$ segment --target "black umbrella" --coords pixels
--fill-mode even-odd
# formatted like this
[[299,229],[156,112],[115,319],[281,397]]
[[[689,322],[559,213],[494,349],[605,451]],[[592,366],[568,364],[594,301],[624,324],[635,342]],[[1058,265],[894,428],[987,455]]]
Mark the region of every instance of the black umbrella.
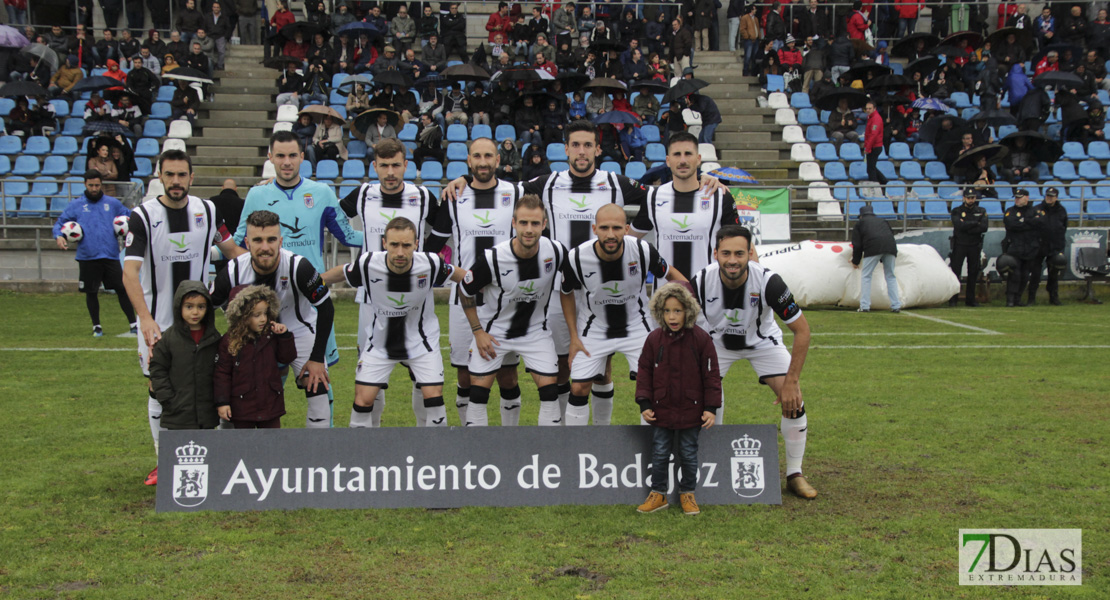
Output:
[[930,55],[938,56],[942,55],[949,56],[967,55],[965,51],[957,47],[949,45],[941,45],[930,49],[929,52]]
[[345,25],[336,30],[336,34],[353,33],[357,36],[365,34],[372,41],[382,38],[382,32],[378,30],[375,26],[367,22],[360,21],[356,21]]
[[917,49],[918,41],[924,41],[924,48],[926,51],[930,48],[936,46],[940,39],[937,35],[929,33],[914,33],[896,42],[890,50],[890,55],[894,57],[910,58],[917,53]]
[[0,87],[0,97],[37,96],[45,96],[49,94],[46,89],[36,83],[24,80],[19,80],[7,83]]
[[936,70],[940,66],[941,62],[939,58],[935,56],[925,56],[911,62],[904,67],[904,74],[908,77],[912,77],[913,73],[920,72],[923,76],[927,76]]
[[580,87],[584,90],[588,89],[592,91],[604,91],[605,93],[624,92],[628,91],[627,85],[617,79],[606,77],[597,77]]
[[989,126],[997,127],[1005,125],[1017,125],[1017,120],[1010,111],[996,109],[983,110],[972,117],[971,122],[981,122],[985,121]]
[[992,48],[996,48],[1000,45],[1006,43],[1007,37],[1011,34],[1015,35],[1015,43],[1027,50],[1031,50],[1034,46],[1034,41],[1032,29],[1009,27],[1004,27],[996,31],[988,36],[987,42],[991,43]]
[[83,126],[82,131],[86,135],[94,133],[106,133],[112,135],[122,135],[130,137],[134,137],[134,133],[131,129],[120,124],[114,121],[90,121]]
[[872,100],[879,104],[886,106],[909,106],[914,102],[904,96],[896,94],[895,95],[885,94],[872,95]]
[[963,31],[954,33],[943,39],[940,43],[941,46],[948,46],[959,47],[959,41],[967,40],[967,46],[970,50],[976,48],[982,44],[983,40],[982,34],[972,31]]
[[196,69],[185,67],[178,67],[173,70],[165,73],[163,76],[164,79],[173,79],[181,81],[193,82],[205,84],[212,84],[213,80],[208,78],[207,74]]
[[264,59],[261,63],[264,67],[280,70],[285,69],[289,63],[294,63],[300,66],[303,62],[302,59],[286,55],[282,55]]
[[876,77],[892,73],[893,69],[888,66],[881,65],[872,61],[863,61],[853,64],[851,68],[842,76],[847,77],[848,81],[860,80],[867,81],[870,74]]
[[463,81],[484,82],[489,80],[491,76],[484,68],[472,63],[465,63],[467,64],[456,65],[446,68],[441,74],[442,78],[459,81]]
[[700,79],[694,78],[692,79],[682,79],[667,91],[663,97],[662,104],[668,104],[678,99],[689,95],[708,86],[709,83]]
[[341,95],[347,96],[352,92],[356,84],[361,84],[364,90],[368,90],[373,85],[373,81],[368,77],[360,75],[355,75],[346,77],[334,90]]
[[119,87],[122,85],[119,80],[104,76],[91,76],[80,79],[72,88],[72,92],[98,91],[113,87]]
[[386,114],[388,118],[388,124],[396,128],[400,120],[400,118],[397,112],[383,108],[374,108],[362,112],[353,120],[353,127],[363,136],[370,126],[376,123],[380,114]]
[[546,102],[553,99],[560,103],[565,102],[566,100],[565,96],[559,96],[543,90],[533,90],[522,93],[518,100],[522,102],[525,97],[529,97],[533,98],[536,106],[541,106],[540,103],[544,103],[541,105],[546,108]]
[[1051,86],[1058,89],[1063,88],[1070,89],[1082,87],[1084,83],[1083,79],[1073,73],[1060,71],[1047,72],[1035,77],[1032,82],[1035,86],[1042,87],[1047,87]]
[[962,118],[950,115],[939,115],[931,118],[924,122],[919,132],[920,140],[935,144],[936,139],[941,129],[942,124],[946,119],[952,121],[953,130],[961,128],[966,125],[966,121]]
[[621,50],[627,48],[627,45],[615,40],[600,40],[591,42],[589,49],[593,51],[598,51],[600,52],[614,50]]
[[501,70],[494,74],[490,79],[494,81],[538,81],[546,79],[541,76],[537,69],[530,67],[514,67]]
[[308,41],[317,33],[322,33],[327,37],[330,35],[325,28],[318,24],[305,21],[298,21],[282,27],[280,32],[282,36],[290,40],[294,40],[296,33],[301,33],[303,41]]
[[864,92],[849,88],[840,88],[825,94],[817,98],[813,103],[817,109],[830,111],[837,110],[840,102],[843,98],[847,100],[849,109],[859,109],[864,107],[869,97]]
[[580,89],[587,83],[591,81],[590,77],[574,70],[566,69],[558,73],[554,80],[545,81],[541,84],[549,89],[553,89],[556,82],[560,83],[562,92],[574,91]]
[[430,85],[439,88],[443,88],[450,84],[454,84],[453,80],[445,78],[436,73],[430,73],[413,82],[412,87],[419,89],[425,88]]
[[[1037,161],[1049,163],[1055,162],[1062,156],[1063,152],[1059,143],[1048,138],[1043,134],[1037,131],[1025,130],[1012,133],[999,141],[1000,145],[1006,146],[1013,153],[1020,151],[1029,151]],[[1026,143],[1023,149],[1018,148],[1018,139],[1023,139]]]
[[641,121],[638,117],[622,110],[612,110],[598,115],[592,120],[596,124],[623,124],[640,125]]
[[642,92],[645,87],[653,94],[660,93],[665,93],[669,89],[666,84],[658,80],[650,79],[652,80],[637,80],[629,83],[629,89]]
[[896,91],[906,86],[913,86],[914,82],[909,78],[905,76],[891,73],[886,75],[877,76],[868,81],[865,85],[865,89],[869,91]]
[[33,43],[21,49],[20,53],[26,54],[37,58],[41,61],[45,61],[51,65],[54,70],[58,69],[59,65],[59,61],[58,54],[52,49],[42,44],[37,43]]
[[407,88],[411,87],[411,81],[401,71],[393,70],[388,70],[377,73],[373,79],[373,83],[379,87],[383,87],[390,84],[396,88]]
[[985,145],[976,147],[964,152],[958,156],[952,166],[958,169],[966,169],[975,167],[978,159],[986,157],[988,164],[1000,160],[1009,153],[1009,149],[1005,146],[997,144],[987,144]]

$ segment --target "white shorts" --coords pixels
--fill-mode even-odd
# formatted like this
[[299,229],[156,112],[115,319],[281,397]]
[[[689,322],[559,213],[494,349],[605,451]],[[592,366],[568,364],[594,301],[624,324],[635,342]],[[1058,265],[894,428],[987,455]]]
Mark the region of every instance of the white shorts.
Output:
[[146,343],[145,337],[140,329],[137,336],[138,348],[138,354],[140,366],[143,375],[149,379],[150,376],[149,369],[150,349]]
[[550,335],[553,340],[558,356],[565,356],[569,354],[570,336],[568,327],[563,313],[559,289],[561,286],[561,275],[559,275],[556,282],[555,289],[549,301],[547,317],[547,325]]
[[289,366],[295,380],[310,358],[312,349],[315,341],[315,334],[307,334],[293,338],[297,349],[297,356]]
[[755,371],[760,383],[765,383],[765,379],[787,375],[792,357],[789,352],[783,345],[773,344],[761,348],[741,350],[727,350],[716,344],[720,372],[722,379],[726,376],[731,365],[738,360],[748,360]]
[[[450,360],[451,366],[457,369],[462,368],[467,368],[470,363],[470,349],[474,339],[470,324],[461,305],[452,302],[449,307],[449,326]],[[499,358],[504,366],[516,367],[520,361],[519,356],[514,352],[507,353],[503,357],[499,351]]]
[[554,344],[548,332],[542,330],[510,340],[498,339],[500,345],[495,347],[498,356],[488,360],[483,359],[474,342],[469,350],[469,369],[472,376],[477,376],[493,374],[503,366],[504,362],[522,357],[528,370],[537,375],[555,377],[558,372],[558,358]]
[[366,346],[371,334],[370,328],[374,320],[374,313],[372,307],[369,303],[359,303],[359,317],[357,337],[358,343],[358,348],[361,358],[361,352]]
[[615,339],[594,339],[586,337],[581,338],[583,344],[591,356],[580,353],[575,356],[571,365],[571,378],[575,381],[586,381],[605,374],[606,364],[606,358],[618,352],[624,355],[628,364],[630,378],[634,380],[640,356],[648,333],[632,337]]
[[438,349],[411,359],[391,359],[373,355],[364,350],[360,355],[356,370],[356,384],[379,387],[384,389],[388,384],[393,368],[398,364],[402,364],[410,369],[417,384],[424,386],[442,386],[444,379],[444,372],[442,352]]

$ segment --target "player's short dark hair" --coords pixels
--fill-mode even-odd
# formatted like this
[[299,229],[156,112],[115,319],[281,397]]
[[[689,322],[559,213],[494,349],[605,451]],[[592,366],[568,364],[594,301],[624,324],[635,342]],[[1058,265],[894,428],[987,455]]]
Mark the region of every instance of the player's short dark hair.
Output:
[[90,180],[96,179],[98,180],[103,179],[103,175],[98,170],[94,169],[89,169],[84,173],[83,178],[86,182]]
[[680,131],[672,134],[666,141],[666,152],[669,153],[672,144],[684,142],[693,143],[696,150],[699,143],[697,137],[687,131]]
[[271,151],[276,143],[293,142],[297,142],[298,146],[303,153],[304,149],[300,137],[291,131],[279,131],[273,133],[270,138],[268,147]]
[[517,210],[522,208],[527,209],[539,209],[544,212],[544,217],[546,220],[546,209],[542,201],[538,195],[534,194],[523,194],[516,202],[513,209],[514,219],[516,215]]
[[721,241],[735,237],[742,237],[747,240],[749,249],[752,247],[752,234],[748,228],[738,225],[727,225],[720,228],[716,235],[716,248],[720,248]]
[[395,157],[400,153],[404,159],[405,151],[405,147],[397,138],[384,138],[375,144],[373,148],[375,159],[380,158],[386,159]]
[[404,217],[395,217],[388,222],[383,233],[383,239],[390,230],[404,231],[407,230],[412,231],[415,239],[417,232],[415,224],[410,220]]
[[193,173],[191,158],[184,150],[171,149],[162,152],[158,159],[158,167],[160,173],[165,161],[185,161],[188,165],[188,172]]
[[569,141],[571,134],[578,132],[589,132],[595,137],[595,143],[600,143],[599,135],[597,126],[588,120],[582,119],[574,120],[566,127],[565,134],[565,139]]
[[249,214],[246,221],[247,227],[252,227],[263,228],[275,226],[280,226],[280,217],[275,212],[264,210],[259,210]]

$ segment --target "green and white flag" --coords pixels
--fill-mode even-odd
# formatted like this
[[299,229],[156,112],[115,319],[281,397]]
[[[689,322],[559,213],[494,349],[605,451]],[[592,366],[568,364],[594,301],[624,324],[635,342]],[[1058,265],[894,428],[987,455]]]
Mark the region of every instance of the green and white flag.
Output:
[[758,189],[739,187],[734,187],[730,189],[734,198],[741,225],[745,226],[752,232],[754,240],[758,243],[767,242],[784,242],[791,241],[789,194],[787,189]]

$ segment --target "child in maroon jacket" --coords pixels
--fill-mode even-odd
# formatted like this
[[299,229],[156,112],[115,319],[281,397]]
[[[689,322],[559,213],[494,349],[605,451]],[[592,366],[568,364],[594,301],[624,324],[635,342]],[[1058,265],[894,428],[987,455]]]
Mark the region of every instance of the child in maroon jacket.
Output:
[[650,495],[637,511],[647,513],[668,507],[667,492],[669,485],[669,457],[676,440],[678,447],[674,453],[681,463],[681,478],[678,483],[681,505],[685,514],[696,515],[700,512],[694,497],[698,465],[698,436],[701,428],[710,428],[715,420],[715,410],[721,406],[722,393],[717,354],[711,336],[694,323],[700,309],[693,296],[681,283],[669,283],[658,289],[650,300],[649,310],[660,327],[649,334],[640,357],[637,371],[636,401],[641,409],[644,420],[653,425],[653,456]]
[[276,321],[280,311],[280,302],[275,292],[266,285],[239,286],[233,290],[226,314],[229,324],[229,330],[220,341],[216,362],[214,381],[214,399],[221,419],[230,421],[235,429],[268,428],[280,428],[280,418],[285,412],[280,364],[289,364],[298,356],[294,338],[284,325]]

